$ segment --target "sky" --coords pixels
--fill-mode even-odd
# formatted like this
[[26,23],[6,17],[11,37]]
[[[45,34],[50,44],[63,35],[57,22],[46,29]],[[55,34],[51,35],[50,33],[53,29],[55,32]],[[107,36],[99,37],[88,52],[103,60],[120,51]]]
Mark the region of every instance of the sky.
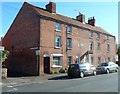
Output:
[[[118,43],[118,2],[56,2],[56,5],[57,13],[66,16],[73,18],[77,18],[75,17],[80,13],[78,12],[85,14],[86,23],[88,22],[88,18],[92,17],[94,16],[96,20],[96,26],[100,27],[104,29],[110,33],[110,34],[115,35]],[[10,27],[12,23],[19,11],[22,6],[23,2],[1,2],[0,5],[0,9],[2,10],[0,14],[3,14],[1,15],[0,16],[0,25],[2,25],[2,27],[0,27],[0,36],[4,37],[4,36]],[[45,8],[45,5],[49,3],[47,2],[28,2],[34,5],[38,6],[42,8]]]

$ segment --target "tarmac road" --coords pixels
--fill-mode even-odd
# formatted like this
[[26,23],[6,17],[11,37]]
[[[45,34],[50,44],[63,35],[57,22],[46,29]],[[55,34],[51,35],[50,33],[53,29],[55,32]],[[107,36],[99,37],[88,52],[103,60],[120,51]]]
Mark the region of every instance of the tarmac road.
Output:
[[3,85],[3,89],[2,87],[3,92],[118,92],[118,73],[112,73],[108,74],[104,74],[95,76],[89,76],[82,78],[78,78],[68,79],[68,77],[64,75],[63,77],[56,77],[58,78],[54,77],[49,79],[50,80],[45,79],[41,80],[35,80],[28,83],[24,83]]

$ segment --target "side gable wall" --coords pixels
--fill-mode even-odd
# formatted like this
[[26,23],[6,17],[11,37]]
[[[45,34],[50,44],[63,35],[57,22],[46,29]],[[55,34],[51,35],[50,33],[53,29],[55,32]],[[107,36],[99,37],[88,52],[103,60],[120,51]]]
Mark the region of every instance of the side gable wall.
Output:
[[24,3],[22,7],[14,21],[11,26],[4,38],[3,41],[3,46],[5,46],[5,50],[6,49],[10,51],[10,54],[8,59],[5,63],[4,61],[5,64],[8,68],[9,72],[14,72],[26,74],[30,75],[35,74],[37,74],[36,61],[37,61],[36,56],[35,50],[31,50],[31,48],[38,47],[39,43],[39,30],[40,32],[39,25],[39,21],[40,23],[38,15],[36,14],[34,9],[29,5],[26,3]]

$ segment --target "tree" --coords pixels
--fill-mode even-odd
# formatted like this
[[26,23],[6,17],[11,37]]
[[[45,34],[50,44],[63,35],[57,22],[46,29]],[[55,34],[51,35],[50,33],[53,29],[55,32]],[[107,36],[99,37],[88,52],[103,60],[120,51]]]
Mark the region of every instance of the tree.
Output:
[[5,50],[3,51],[2,52],[2,62],[3,62],[8,58],[9,52],[10,51]]

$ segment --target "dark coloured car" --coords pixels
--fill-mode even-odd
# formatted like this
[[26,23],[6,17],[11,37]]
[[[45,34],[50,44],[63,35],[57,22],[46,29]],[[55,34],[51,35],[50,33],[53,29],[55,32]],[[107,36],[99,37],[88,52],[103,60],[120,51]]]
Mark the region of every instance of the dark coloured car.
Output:
[[68,70],[68,77],[70,78],[77,77],[81,77],[81,78],[85,76],[86,75],[92,75],[90,74],[96,75],[96,68],[92,65],[88,64],[90,63],[85,63],[83,64],[70,64]]
[[118,64],[117,64],[113,62],[105,62],[107,63],[102,63],[98,68],[97,66],[96,70],[99,75],[101,73],[105,73],[109,74],[109,73],[114,71],[118,72],[119,68]]

